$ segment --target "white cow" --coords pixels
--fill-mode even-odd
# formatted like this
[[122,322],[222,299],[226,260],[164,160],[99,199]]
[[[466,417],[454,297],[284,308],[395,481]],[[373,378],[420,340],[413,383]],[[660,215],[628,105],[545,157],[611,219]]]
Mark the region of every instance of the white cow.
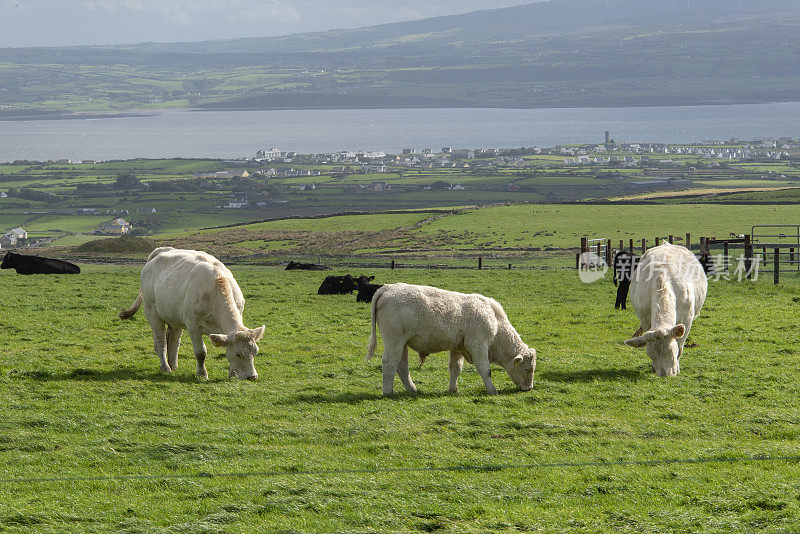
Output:
[[450,351],[450,375],[449,392],[457,393],[457,381],[462,369],[464,359],[474,364],[483,380],[488,393],[496,395],[497,391],[490,378],[490,362],[502,366],[517,386],[524,391],[531,390],[536,361],[536,351],[525,344],[509,321],[502,307],[497,301],[479,294],[466,294],[442,290],[434,287],[398,283],[385,285],[376,292],[371,302],[371,332],[367,352],[367,359],[373,357],[377,346],[376,323],[380,329],[385,349],[382,358],[383,395],[393,394],[394,374],[398,374],[407,391],[417,392],[409,373],[408,348],[416,350],[423,361],[430,353]]
[[118,313],[121,319],[131,319],[143,302],[145,314],[153,331],[155,352],[160,357],[162,372],[170,372],[177,367],[177,357],[182,330],[188,331],[197,361],[197,374],[202,378],[208,377],[205,366],[206,350],[202,337],[206,333],[216,347],[226,347],[226,355],[229,362],[229,376],[252,380],[258,377],[253,360],[258,351],[257,343],[263,336],[266,328],[248,329],[242,323],[242,313],[245,302],[241,291],[231,272],[219,260],[204,252],[163,247],[153,250],[142,270],[140,291],[132,307]]
[[685,341],[688,336],[694,319],[698,316],[706,298],[708,283],[702,266],[695,256],[684,247],[666,243],[648,250],[641,258],[630,286],[631,300],[641,325],[639,335],[624,342],[632,347],[644,347],[652,361],[654,370],[658,376],[677,376],[680,370],[679,361]]

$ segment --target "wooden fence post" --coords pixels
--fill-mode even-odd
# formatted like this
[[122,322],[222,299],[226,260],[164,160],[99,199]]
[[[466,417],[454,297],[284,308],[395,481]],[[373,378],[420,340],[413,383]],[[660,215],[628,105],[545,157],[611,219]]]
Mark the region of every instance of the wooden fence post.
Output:
[[629,250],[632,254],[634,251],[634,240],[631,238],[629,242]]
[[512,270],[512,265],[510,262],[508,265],[508,270]]
[[750,279],[751,277],[752,261],[752,256],[753,252],[752,250],[751,235],[744,235],[744,262],[745,270],[747,274],[747,278]]
[[674,244],[674,237],[671,233],[669,236],[668,234],[668,241],[670,244]]
[[580,259],[581,255],[580,253],[576,253],[576,258],[575,256],[576,262],[576,269],[580,270]]
[[391,269],[394,270],[395,268],[395,259],[392,259],[391,262]]
[[690,233],[686,233],[686,236],[685,245],[687,249],[691,249],[691,235]]
[[620,241],[619,249],[621,252],[624,248],[624,242],[621,238]]
[[725,240],[724,245],[723,270],[726,272],[730,271],[729,270],[729,242]]
[[780,248],[774,248],[774,256],[773,260],[774,266],[774,283],[775,285],[779,284],[780,262],[779,258],[780,252]]
[[655,245],[656,247],[660,245],[660,237],[656,237],[655,240]]
[[481,270],[482,268],[482,257],[479,257],[478,260],[478,270]]
[[[584,253],[588,252],[588,239],[585,237],[581,237],[580,253],[580,257],[579,261],[582,262],[584,257]],[[582,266],[579,264],[578,269]]]
[[611,263],[611,245],[612,243],[610,239],[607,240],[605,258],[606,265],[610,265]]
[[644,254],[646,250],[646,239],[644,238],[642,238],[641,244],[642,252],[640,253]]

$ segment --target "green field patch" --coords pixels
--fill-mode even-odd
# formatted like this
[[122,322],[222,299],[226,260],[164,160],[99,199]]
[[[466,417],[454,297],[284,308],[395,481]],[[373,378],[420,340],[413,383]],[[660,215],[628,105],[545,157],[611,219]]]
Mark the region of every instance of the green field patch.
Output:
[[68,531],[392,531],[412,532],[563,531],[791,531],[800,520],[795,480],[800,474],[797,461],[767,458],[795,456],[800,426],[800,347],[793,299],[800,287],[797,276],[786,276],[777,288],[769,282],[711,282],[707,302],[692,330],[693,345],[685,350],[677,379],[656,379],[644,352],[622,345],[638,325],[633,313],[613,310],[614,287],[609,280],[583,285],[566,262],[556,269],[523,271],[368,269],[380,284],[401,281],[485,294],[499,300],[522,337],[539,352],[533,391],[521,393],[498,366],[491,375],[501,394],[490,398],[474,368],[466,363],[458,395],[447,395],[447,354],[432,354],[421,368],[413,351],[411,374],[421,393],[381,397],[380,359],[362,360],[369,331],[369,307],[348,295],[320,296],[315,290],[326,273],[233,267],[246,299],[244,324],[269,327],[255,362],[261,378],[252,384],[227,378],[228,361],[209,342],[208,381],[197,380],[191,346],[185,333],[177,370],[171,376],[159,373],[149,326],[141,311],[129,322],[115,318],[118,310],[131,304],[139,289],[139,268],[82,265],[82,275],[56,277],[0,272],[4,292],[0,312],[7,327],[0,330],[0,389],[6,412],[0,427],[0,467],[6,472],[0,525],[7,530]]

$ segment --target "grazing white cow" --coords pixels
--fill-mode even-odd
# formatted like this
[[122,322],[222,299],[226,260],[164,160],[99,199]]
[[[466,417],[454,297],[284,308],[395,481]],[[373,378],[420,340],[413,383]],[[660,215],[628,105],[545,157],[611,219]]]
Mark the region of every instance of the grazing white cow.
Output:
[[694,255],[682,246],[666,243],[648,250],[641,258],[630,286],[631,300],[641,325],[639,335],[624,342],[632,347],[645,347],[657,376],[678,376],[680,369],[679,360],[694,319],[698,316],[706,298],[708,284],[706,275],[701,264]]
[[531,390],[536,361],[536,351],[525,344],[509,321],[502,307],[497,301],[479,294],[466,294],[443,290],[434,287],[398,283],[385,285],[376,291],[371,304],[371,332],[367,352],[367,359],[373,357],[377,346],[376,323],[382,335],[385,349],[382,358],[383,395],[393,394],[394,374],[398,374],[407,392],[417,392],[409,373],[408,348],[415,350],[423,361],[432,352],[450,351],[450,375],[449,392],[457,393],[457,380],[462,370],[464,358],[475,365],[489,394],[496,395],[497,391],[490,378],[490,362],[502,366],[517,386],[524,391]]
[[258,351],[257,342],[264,336],[265,326],[255,329],[248,329],[242,323],[242,313],[245,302],[241,291],[231,272],[219,260],[204,252],[163,247],[153,250],[142,270],[140,291],[132,307],[118,313],[121,319],[131,319],[143,302],[145,314],[153,331],[155,352],[160,357],[162,372],[170,372],[177,367],[177,357],[182,330],[188,331],[197,361],[197,376],[208,378],[205,366],[206,350],[202,337],[206,333],[216,347],[226,347],[226,355],[229,362],[229,376],[252,380],[258,377],[253,360]]

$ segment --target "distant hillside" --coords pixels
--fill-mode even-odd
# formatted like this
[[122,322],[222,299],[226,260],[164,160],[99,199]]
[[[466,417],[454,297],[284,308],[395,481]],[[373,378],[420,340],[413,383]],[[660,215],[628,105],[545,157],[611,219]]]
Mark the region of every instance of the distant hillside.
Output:
[[800,100],[800,2],[790,0],[553,0],[541,3],[356,29],[260,38],[200,42],[93,47],[0,49],[0,86],[6,115],[23,115],[52,110],[87,112],[179,107],[231,109],[385,107],[547,107],[705,104]]

